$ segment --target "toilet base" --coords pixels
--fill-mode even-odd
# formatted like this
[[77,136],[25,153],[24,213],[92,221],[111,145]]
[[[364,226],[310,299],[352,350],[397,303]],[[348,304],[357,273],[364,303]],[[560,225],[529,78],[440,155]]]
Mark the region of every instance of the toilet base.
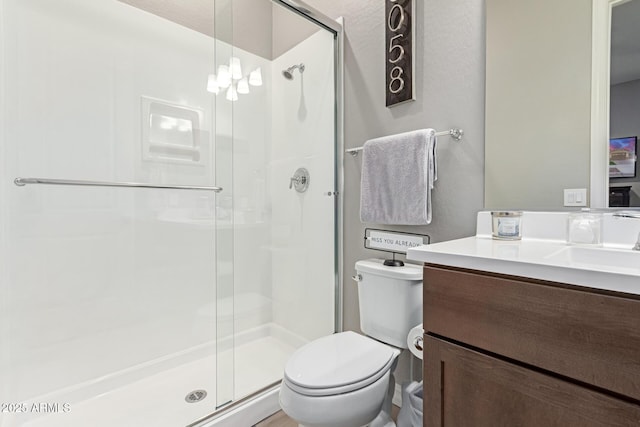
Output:
[[[389,379],[389,383],[387,393],[384,399],[382,407],[380,412],[372,422],[362,427],[396,427],[396,424],[393,420],[391,416],[392,405],[392,401],[395,390],[395,378],[392,372]],[[298,424],[298,427],[307,427],[302,424]]]
[[[392,372],[390,376],[388,390],[380,412],[376,418],[370,423],[369,427],[396,427],[396,423],[392,419],[391,415],[392,405],[392,401],[395,390],[395,378]],[[395,369],[395,365],[393,368]]]

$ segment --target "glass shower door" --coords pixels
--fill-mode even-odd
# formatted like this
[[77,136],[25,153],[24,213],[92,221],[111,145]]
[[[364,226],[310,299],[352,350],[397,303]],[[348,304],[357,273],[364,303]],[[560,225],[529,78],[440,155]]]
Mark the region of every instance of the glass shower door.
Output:
[[[0,415],[1,427],[183,426],[216,410],[217,330],[216,278],[225,271],[216,258],[223,248],[217,246],[216,209],[222,202],[216,195],[215,145],[216,125],[216,97],[207,90],[208,75],[215,69],[215,44],[213,40],[213,2],[195,15],[179,1],[164,9],[155,2],[103,0],[3,0],[0,8],[2,109],[0,211],[2,262],[0,290],[0,401],[16,404]],[[56,180],[54,185],[32,179]],[[192,19],[179,22],[189,12]]]
[[239,64],[242,71],[227,88],[224,98],[232,107],[231,151],[224,157],[230,161],[233,186],[233,285],[227,289],[233,294],[233,357],[225,366],[232,366],[232,371],[218,372],[218,378],[232,374],[234,400],[253,394],[281,380],[287,360],[294,351],[306,342],[335,332],[336,258],[336,127],[335,34],[272,0],[254,0],[249,10],[239,2],[233,3],[233,45],[228,60],[229,68]]

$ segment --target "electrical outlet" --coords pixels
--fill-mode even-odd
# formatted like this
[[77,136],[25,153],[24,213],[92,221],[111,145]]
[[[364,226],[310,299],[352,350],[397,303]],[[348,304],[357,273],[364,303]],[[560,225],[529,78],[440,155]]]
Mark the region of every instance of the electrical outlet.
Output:
[[586,189],[564,189],[564,206],[570,207],[571,206],[587,206],[587,194]]

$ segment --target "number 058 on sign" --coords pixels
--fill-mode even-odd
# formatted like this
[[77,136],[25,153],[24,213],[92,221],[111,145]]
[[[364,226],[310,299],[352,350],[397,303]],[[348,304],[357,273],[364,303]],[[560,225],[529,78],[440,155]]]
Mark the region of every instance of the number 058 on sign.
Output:
[[386,4],[385,9],[385,36],[386,102],[386,106],[389,107],[406,101],[413,100],[413,84],[414,72],[413,67],[414,41],[413,37],[414,31],[413,19],[414,13],[414,0],[385,0]]

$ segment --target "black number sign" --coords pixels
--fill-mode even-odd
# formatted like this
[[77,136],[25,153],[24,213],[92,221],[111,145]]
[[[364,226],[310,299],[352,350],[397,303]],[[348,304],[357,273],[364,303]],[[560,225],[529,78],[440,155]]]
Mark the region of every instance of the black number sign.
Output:
[[386,103],[387,107],[413,99],[413,0],[385,0],[386,38],[385,54],[386,60]]

